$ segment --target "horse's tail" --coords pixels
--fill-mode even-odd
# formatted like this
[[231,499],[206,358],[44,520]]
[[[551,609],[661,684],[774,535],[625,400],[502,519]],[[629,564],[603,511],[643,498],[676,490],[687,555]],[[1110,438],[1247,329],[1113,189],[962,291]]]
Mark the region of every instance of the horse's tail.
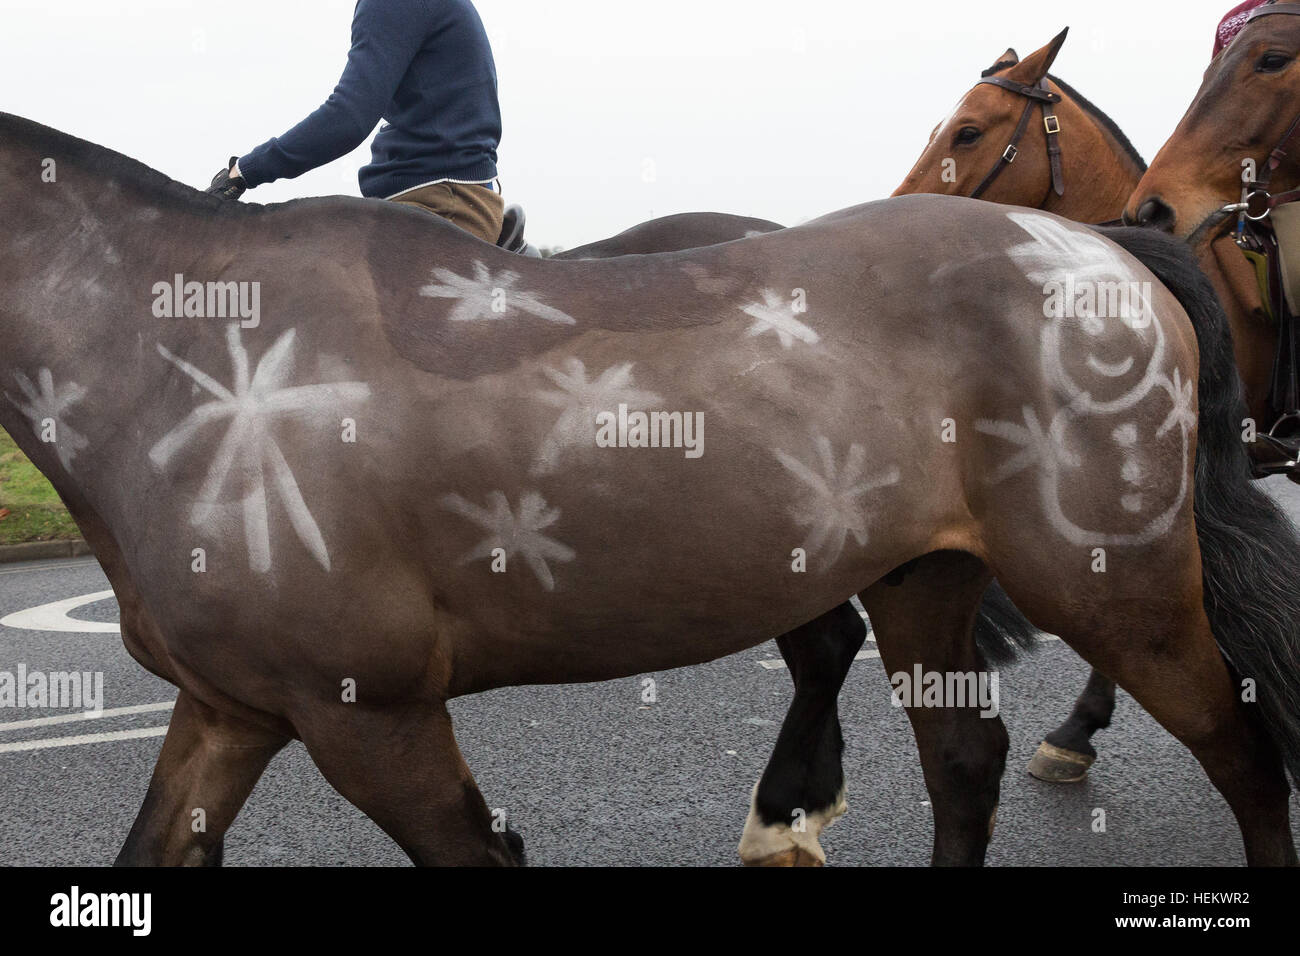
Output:
[[1104,228],[1097,230],[1141,261],[1177,298],[1192,321],[1200,353],[1198,437],[1195,476],[1194,510],[1203,570],[1203,600],[1212,630],[1223,654],[1240,677],[1253,679],[1262,716],[1281,753],[1293,781],[1300,785],[1300,559],[1300,540],[1287,516],[1253,479],[1241,432],[1246,411],[1227,318],[1213,288],[1186,243],[1149,229]]
[[994,665],[1004,665],[1009,663],[1022,651],[1031,649],[1036,645],[1039,632],[1020,612],[999,584],[995,580],[986,591],[977,615],[973,639],[987,662]]

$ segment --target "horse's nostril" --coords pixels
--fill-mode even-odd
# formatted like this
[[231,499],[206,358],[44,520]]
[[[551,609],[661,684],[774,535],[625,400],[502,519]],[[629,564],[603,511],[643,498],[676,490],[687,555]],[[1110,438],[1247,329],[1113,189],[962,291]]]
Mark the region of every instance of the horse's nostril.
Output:
[[1165,231],[1172,231],[1176,217],[1174,211],[1171,206],[1158,197],[1152,197],[1141,204],[1137,213],[1137,224],[1144,227],[1159,229]]

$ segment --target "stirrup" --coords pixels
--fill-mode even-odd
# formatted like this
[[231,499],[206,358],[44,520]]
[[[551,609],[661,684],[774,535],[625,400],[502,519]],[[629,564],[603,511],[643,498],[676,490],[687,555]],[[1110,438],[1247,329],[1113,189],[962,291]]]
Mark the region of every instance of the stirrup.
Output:
[[[1253,472],[1258,477],[1285,473],[1294,480],[1300,480],[1297,474],[1300,470],[1300,411],[1291,411],[1279,417],[1267,434],[1257,434],[1255,442],[1248,447]],[[1292,430],[1286,434],[1278,434],[1288,426],[1295,426],[1297,430]]]

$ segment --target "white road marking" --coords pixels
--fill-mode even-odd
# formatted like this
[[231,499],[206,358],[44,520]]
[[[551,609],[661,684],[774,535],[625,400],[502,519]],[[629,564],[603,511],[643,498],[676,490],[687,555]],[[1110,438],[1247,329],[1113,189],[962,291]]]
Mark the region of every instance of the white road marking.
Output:
[[69,568],[75,568],[91,566],[97,566],[98,562],[94,559],[73,562],[67,562],[56,564],[44,564],[34,567],[22,567],[4,570],[0,570],[0,575],[8,575],[41,572]]
[[[769,670],[784,669],[786,665],[785,661],[779,657],[775,659],[759,660],[758,664],[762,667]],[[876,658],[880,658],[880,652],[874,648],[860,651],[855,655],[854,660],[856,661]]]
[[127,706],[103,710],[98,712],[88,711],[50,717],[37,718],[0,723],[0,733],[23,728],[50,726],[86,720],[93,720],[170,710],[175,706],[175,701],[166,701],[157,703]]
[[[867,615],[861,608],[860,602],[855,595],[852,601],[859,614],[867,624],[869,629],[866,640],[875,643],[875,633],[870,629],[871,625]],[[759,660],[758,664],[762,667],[770,670],[783,669],[787,666],[782,658]],[[878,650],[873,648],[860,651],[854,656],[854,661],[879,658],[880,654]]]
[[[786,665],[782,658],[774,659],[760,659],[757,663],[762,667],[769,670],[785,669]],[[880,652],[873,648],[860,651],[854,656],[854,661],[876,658],[880,658]],[[1040,631],[1037,635],[1037,641],[1050,641],[1061,640],[1058,636],[1045,633]],[[867,614],[860,607],[860,603],[855,596],[853,600],[855,608],[859,608],[859,614],[870,628],[870,622]],[[876,642],[874,631],[869,631],[866,639],[871,642]]]
[[83,745],[97,743],[156,737],[165,735],[169,728],[162,726],[67,737],[36,739],[0,744],[0,753],[18,752]]
[[107,633],[120,634],[120,627],[118,623],[76,620],[67,615],[76,608],[112,597],[114,593],[111,589],[59,601],[13,613],[0,619],[0,626],[23,630],[74,633]]

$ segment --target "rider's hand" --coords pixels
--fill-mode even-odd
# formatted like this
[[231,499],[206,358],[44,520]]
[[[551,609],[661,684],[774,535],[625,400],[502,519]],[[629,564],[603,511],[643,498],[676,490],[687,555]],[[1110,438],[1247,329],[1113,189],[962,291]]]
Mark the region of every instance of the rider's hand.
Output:
[[238,157],[232,156],[226,168],[218,172],[213,178],[210,187],[205,191],[219,196],[224,199],[237,200],[246,191],[247,187],[242,176],[232,174],[236,169]]

